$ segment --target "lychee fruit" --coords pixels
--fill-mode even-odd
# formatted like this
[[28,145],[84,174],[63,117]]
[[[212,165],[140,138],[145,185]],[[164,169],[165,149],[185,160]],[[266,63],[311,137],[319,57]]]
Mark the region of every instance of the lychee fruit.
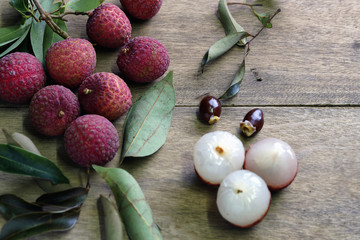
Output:
[[264,180],[256,174],[247,170],[237,170],[226,176],[219,187],[216,201],[218,209],[222,217],[234,225],[240,227],[245,228],[253,226],[260,222],[266,215],[269,209],[271,200],[271,194]]
[[273,138],[265,138],[253,144],[246,153],[244,165],[244,168],[253,172],[262,177],[267,184],[270,190],[274,191],[282,189],[286,187],[292,183],[297,174],[298,168],[298,162],[295,153],[289,144],[279,139]]
[[128,111],[132,104],[132,95],[127,85],[121,78],[116,75],[112,73],[103,72],[99,72],[87,77],[81,85],[78,91],[78,95],[82,110],[83,110],[87,113],[91,113],[100,115],[105,117],[111,121],[116,119]]
[[57,136],[63,134],[65,130],[73,120],[74,120],[79,116],[80,112],[80,105],[78,99],[74,93],[69,89],[63,86],[59,85],[51,85],[43,88],[36,93],[30,102],[29,111],[30,120],[34,128],[40,133],[47,136]]
[[98,7],[91,13],[86,25],[86,30],[87,34],[91,41],[95,42],[101,46],[109,48],[116,48],[120,47],[129,42],[131,35],[132,28],[129,20],[124,12],[120,8],[113,4],[107,3],[108,4],[103,4]]
[[65,151],[72,160],[79,165],[85,167],[89,167],[93,164],[103,166],[114,158],[119,148],[119,137],[116,129],[112,123],[104,117],[94,114],[87,114],[79,117],[71,123],[64,133],[64,143]]
[[245,156],[245,151],[242,142],[234,135],[225,131],[213,131],[215,132],[210,132],[202,136],[196,143],[194,147],[193,157],[195,170],[199,177],[205,182],[214,185],[218,185],[230,173],[237,170],[242,169]]
[[91,43],[84,39],[73,39],[69,38],[55,43],[47,50],[46,59],[46,64],[47,70],[52,79],[57,83],[64,86],[69,88],[73,88],[78,87],[85,78],[92,74],[95,68],[96,64],[96,55],[95,50]]
[[157,79],[163,75],[167,70],[169,66],[170,60],[168,53],[165,47],[160,42],[155,39],[148,37],[134,37],[129,43],[122,47],[118,56],[117,62],[121,75],[126,79],[141,83],[151,82]]
[[127,13],[133,17],[134,17],[141,20],[147,20],[153,17],[157,14],[160,9],[162,4],[162,0],[120,0],[120,2],[123,7]]
[[28,53],[20,52],[14,52],[3,57],[0,61],[0,98],[11,103],[25,103],[29,101],[37,91],[41,89],[44,85],[46,80],[46,76],[42,65],[40,61],[34,56]]

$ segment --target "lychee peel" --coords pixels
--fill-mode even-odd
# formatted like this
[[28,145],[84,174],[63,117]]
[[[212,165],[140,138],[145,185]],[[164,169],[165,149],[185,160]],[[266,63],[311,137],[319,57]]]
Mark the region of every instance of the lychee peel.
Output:
[[85,78],[92,74],[95,68],[96,64],[96,53],[94,48],[90,42],[84,39],[73,39],[69,38],[55,43],[47,50],[46,59],[46,64],[47,70],[52,79],[58,84],[63,85],[69,88],[73,88],[78,87]]
[[153,17],[157,14],[160,9],[162,4],[162,0],[120,0],[120,2],[127,13],[131,15],[131,16],[141,20],[147,20]]
[[109,48],[116,48],[120,47],[129,42],[131,35],[132,28],[129,20],[124,12],[120,8],[113,4],[107,3],[108,4],[103,4],[98,7],[91,13],[86,25],[87,34],[91,41],[96,43],[101,46]]
[[116,129],[112,123],[104,117],[94,114],[89,114],[79,117],[73,121],[64,133],[64,146],[67,154],[77,164],[84,167],[89,167],[94,164],[103,166],[114,158],[119,148],[119,137]]
[[170,63],[170,59],[167,51],[164,45],[155,39],[149,37],[143,36],[145,37],[136,37],[132,39],[129,43],[122,47],[118,56],[117,62],[121,75],[126,79],[137,82],[142,83],[151,82],[157,79],[163,75],[167,70]]
[[8,102],[13,103],[25,103],[29,101],[37,91],[41,89],[44,85],[46,80],[46,76],[42,65],[40,61],[34,56],[28,53],[20,52],[14,52],[3,57],[0,61],[0,98]]
[[72,91],[65,87],[60,85],[51,85],[43,88],[36,93],[32,99],[30,103],[29,110],[30,120],[34,128],[40,133],[47,136],[57,136],[63,134],[65,130],[70,124],[74,120],[79,116],[80,112],[80,105],[77,97]]
[[128,111],[132,104],[132,95],[126,83],[118,76],[112,73],[102,72],[93,74],[84,80],[80,87],[78,91],[79,100],[82,108],[86,113],[91,113],[100,115],[105,117],[111,121],[116,119]]

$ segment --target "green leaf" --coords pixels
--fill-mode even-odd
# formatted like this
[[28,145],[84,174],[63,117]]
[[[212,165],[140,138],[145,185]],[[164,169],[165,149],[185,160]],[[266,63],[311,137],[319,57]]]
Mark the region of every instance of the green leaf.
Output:
[[[28,34],[31,27],[31,25],[30,24],[26,24],[23,34],[14,42],[4,51],[0,54],[0,58],[4,56],[12,51],[20,45],[24,40]],[[31,22],[31,19],[29,19],[26,21],[30,20]]]
[[0,240],[11,240],[16,239],[29,238],[35,235],[46,232],[53,231],[63,231],[70,230],[76,223],[80,213],[80,207],[75,209],[62,213],[35,212],[23,214],[14,217],[9,220],[2,228],[0,235]]
[[4,46],[18,39],[25,33],[28,26],[28,25],[23,24],[25,25],[17,25],[6,27],[0,28],[0,47],[3,46]]
[[9,173],[24,175],[50,180],[54,184],[65,183],[69,183],[69,181],[55,164],[48,159],[44,157],[37,155],[18,147],[10,145],[4,144],[0,144],[0,170]]
[[[33,52],[37,59],[44,65],[44,53],[43,44],[44,40],[45,28],[47,25],[45,21],[38,22],[34,19],[32,19],[32,24],[30,32],[30,39]],[[48,1],[44,0],[40,1],[41,5],[45,11],[50,11],[50,10],[52,6],[52,1]],[[40,15],[38,11],[35,15],[38,19]]]
[[105,1],[106,0],[71,0],[65,5],[70,9],[71,9],[76,12],[86,12],[91,10],[97,7]]
[[[43,48],[43,55],[45,59],[46,55],[47,49],[54,43],[63,40],[63,38],[52,30],[47,24],[45,27],[44,33]],[[58,19],[54,19],[54,21],[63,31],[67,32],[67,26],[65,21]],[[53,11],[57,9],[61,6],[61,2],[56,2],[49,11]],[[61,14],[65,12],[65,8],[61,8],[58,14]]]
[[106,237],[105,239],[110,240],[120,240],[124,239],[124,237],[123,224],[117,208],[110,200],[102,195],[100,195],[99,201],[101,205],[101,210],[99,209],[100,214],[98,215],[103,216],[105,229]]
[[11,219],[11,218],[25,213],[34,212],[40,212],[42,211],[42,207],[38,205],[25,201],[15,195],[11,194],[0,195],[0,212],[4,217],[7,220]]
[[228,7],[227,2],[226,0],[220,0],[218,6],[218,14],[219,12],[220,21],[222,22],[225,32],[226,36],[227,35],[239,32],[243,32],[245,31],[243,27],[239,25],[233,17]]
[[73,188],[62,191],[52,193],[48,193],[44,194],[41,196],[36,200],[36,204],[43,206],[43,211],[56,212],[61,212],[70,210],[81,206],[84,202],[85,201],[88,194],[89,189],[81,187],[75,187],[77,188]]
[[26,18],[30,17],[29,2],[28,0],[12,0],[9,2],[11,6],[15,8],[22,16]]
[[239,32],[237,33],[232,33],[219,40],[211,46],[207,52],[205,54],[201,62],[201,66],[202,70],[203,71],[206,64],[211,61],[219,57],[225,53],[229,50],[235,45],[236,45],[238,41],[246,36],[248,36],[248,32]]
[[239,68],[239,69],[235,75],[234,79],[233,80],[228,88],[225,92],[219,99],[221,99],[225,100],[231,98],[237,94],[239,92],[241,83],[243,79],[245,72],[245,57],[244,59]]
[[92,166],[100,176],[103,177],[110,187],[114,195],[122,219],[123,219],[125,227],[130,239],[162,239],[160,231],[158,227],[155,223],[152,216],[152,212],[139,185],[133,177],[125,170],[118,168],[107,168],[94,165]]
[[145,92],[140,99],[135,102],[130,109],[124,124],[123,142],[121,159],[131,156],[134,157],[141,157],[150,155],[157,151],[165,142],[167,134],[171,124],[171,121],[175,105],[175,93],[172,81],[173,81],[173,73],[171,70],[162,80],[158,82]]

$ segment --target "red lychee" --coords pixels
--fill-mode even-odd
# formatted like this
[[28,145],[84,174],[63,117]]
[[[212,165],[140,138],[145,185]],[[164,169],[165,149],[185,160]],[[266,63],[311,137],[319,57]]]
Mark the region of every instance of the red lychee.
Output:
[[95,68],[96,64],[96,55],[95,50],[91,43],[84,39],[73,39],[69,38],[55,43],[47,50],[46,59],[46,66],[48,72],[55,82],[66,87],[71,88],[78,87],[85,78],[92,74]]
[[122,47],[118,56],[117,62],[120,72],[124,78],[137,82],[143,83],[147,82],[151,82],[157,79],[163,75],[167,70],[169,66],[170,60],[168,53],[165,47],[160,42],[155,39],[148,37],[134,37],[129,43]]
[[51,85],[41,89],[35,94],[30,103],[29,112],[31,122],[34,128],[40,133],[47,136],[57,136],[63,134],[65,130],[73,120],[74,120],[79,116],[80,112],[80,105],[78,99],[74,93],[69,89],[63,86],[59,85]]
[[86,25],[87,34],[91,41],[95,42],[101,46],[109,48],[117,48],[122,46],[128,42],[131,36],[132,27],[129,20],[125,14],[120,8],[113,4],[107,3],[108,4],[103,4],[98,7],[91,13]]
[[127,111],[130,107],[132,103],[132,96],[130,90],[125,82],[121,78],[114,74],[105,72],[102,72],[93,74],[84,80],[79,89],[78,94],[81,107],[86,113],[92,113],[100,115],[105,117],[111,121],[117,119]]
[[145,20],[147,20],[151,18],[157,14],[162,4],[162,0],[120,0],[121,3],[126,12],[130,14],[132,16],[138,19]]
[[67,154],[77,164],[84,167],[89,167],[93,164],[103,166],[114,158],[119,148],[119,137],[116,129],[112,123],[104,117],[94,114],[87,114],[89,115],[84,115],[74,120],[66,130],[64,134],[64,146]]
[[29,101],[37,91],[43,87],[45,83],[46,77],[43,67],[40,61],[34,56],[30,54],[22,52],[14,52],[3,57],[0,61],[0,98],[7,101],[11,103],[25,103]]

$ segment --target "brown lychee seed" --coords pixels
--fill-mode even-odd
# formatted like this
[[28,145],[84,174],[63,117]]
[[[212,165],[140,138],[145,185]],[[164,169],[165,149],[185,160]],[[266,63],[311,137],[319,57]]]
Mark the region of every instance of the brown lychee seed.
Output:
[[211,96],[205,96],[201,101],[199,107],[199,117],[204,121],[209,124],[213,124],[219,121],[221,113],[222,108],[221,103],[218,98]]
[[100,115],[105,117],[109,120],[112,121],[118,118],[128,111],[132,104],[132,96],[130,90],[125,82],[121,78],[114,74],[105,72],[102,72],[93,74],[84,80],[80,87],[78,91],[78,95],[80,103],[82,110],[87,113],[91,113]]
[[13,103],[25,103],[30,101],[34,94],[44,86],[46,80],[46,76],[42,65],[40,61],[34,56],[28,53],[20,52],[14,52],[0,59],[0,98],[8,102]]
[[116,129],[112,123],[104,117],[94,114],[87,114],[89,115],[84,115],[74,120],[66,130],[64,134],[64,146],[67,154],[77,165],[84,167],[90,167],[94,164],[103,166],[114,158],[119,148],[119,137]]
[[86,25],[86,31],[88,36],[90,40],[99,45],[104,47],[111,48],[116,48],[120,47],[129,42],[131,35],[132,28],[129,20],[124,12],[117,6],[108,2],[107,4],[103,4],[98,7],[91,13]]
[[162,4],[162,0],[120,0],[121,4],[127,13],[133,17],[134,17],[141,20],[146,20],[150,19],[156,15],[160,9]]
[[72,91],[65,87],[60,85],[51,85],[43,88],[36,93],[30,102],[29,111],[30,120],[34,128],[40,133],[47,136],[57,136],[63,134],[65,130],[70,124],[74,120],[79,116],[80,112],[80,105],[77,97]]
[[163,44],[155,39],[148,37],[135,37],[127,44],[122,47],[118,56],[117,60],[117,64],[120,71],[122,78],[130,80],[135,82],[144,83],[151,82],[157,79],[163,75],[167,70],[170,63],[170,59],[167,51]]
[[74,88],[79,86],[86,77],[90,76],[93,72],[95,68],[96,64],[96,55],[95,50],[91,43],[84,39],[73,39],[69,38],[55,43],[47,50],[46,59],[46,64],[47,70],[52,79],[57,83],[66,87],[70,88]]
[[264,123],[264,115],[262,110],[258,108],[254,108],[246,114],[242,122],[240,122],[240,128],[241,132],[245,137],[249,137],[254,135],[258,133],[262,128]]

